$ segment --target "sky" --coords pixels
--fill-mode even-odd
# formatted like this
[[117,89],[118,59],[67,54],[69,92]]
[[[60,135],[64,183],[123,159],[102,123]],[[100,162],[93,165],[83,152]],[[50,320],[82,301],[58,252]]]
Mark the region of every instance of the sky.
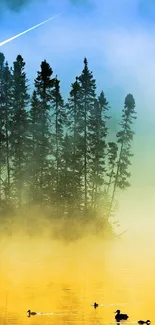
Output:
[[56,0],[47,0],[21,1],[1,0],[0,9],[0,42],[17,34],[55,15],[61,13],[59,17],[7,44],[0,48],[11,65],[17,55],[21,54],[26,62],[26,70],[31,86],[42,61],[46,59],[53,69],[54,74],[57,74],[61,81],[61,89],[64,99],[68,96],[71,84],[82,71],[84,56],[88,59],[89,67],[97,81],[98,92],[103,90],[111,108],[110,113],[113,117],[112,123],[113,128],[117,131],[125,96],[129,93],[133,93],[136,103],[137,119],[135,123],[135,134],[133,144],[133,150],[131,186],[127,191],[119,194],[119,210],[117,215],[123,227],[134,228],[137,221],[137,231],[139,231],[139,222],[144,228],[147,224],[152,225],[155,211],[154,195],[155,181],[155,97],[154,93],[155,85],[155,0]]

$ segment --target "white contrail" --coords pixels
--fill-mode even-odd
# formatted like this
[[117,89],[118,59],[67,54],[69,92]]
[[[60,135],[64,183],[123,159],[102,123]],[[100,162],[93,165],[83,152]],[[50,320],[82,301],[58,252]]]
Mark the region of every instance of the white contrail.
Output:
[[0,46],[2,46],[21,36],[34,29],[42,25],[51,20],[52,20],[61,15],[62,14],[58,14],[54,16],[49,18],[49,19],[46,20],[26,30],[8,39],[4,41],[0,42]]

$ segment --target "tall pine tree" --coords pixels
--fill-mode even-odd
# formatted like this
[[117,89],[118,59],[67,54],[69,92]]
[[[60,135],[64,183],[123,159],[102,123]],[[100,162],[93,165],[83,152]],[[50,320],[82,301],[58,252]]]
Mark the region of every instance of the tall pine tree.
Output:
[[28,145],[27,141],[28,131],[28,114],[27,110],[29,101],[28,86],[27,82],[28,82],[25,71],[25,63],[21,55],[18,55],[16,59],[13,63],[13,89],[12,93],[13,99],[13,104],[11,124],[11,138],[12,156],[13,174],[14,188],[14,192],[18,206],[21,206],[24,192],[25,190],[24,186],[26,181],[25,177],[27,168],[27,151]]
[[4,181],[3,177],[5,160],[5,135],[4,124],[5,119],[4,112],[5,103],[4,86],[5,86],[4,79],[5,60],[5,57],[3,53],[0,53],[0,201],[1,205],[3,200],[4,200],[4,195],[3,191],[4,187]]
[[131,143],[133,139],[134,132],[132,129],[133,120],[137,119],[136,118],[135,105],[135,101],[132,94],[128,94],[125,99],[124,108],[122,112],[122,120],[120,124],[121,128],[121,129],[117,134],[117,141],[120,147],[120,150],[117,163],[117,167],[114,184],[111,201],[109,214],[111,212],[116,190],[117,188],[124,189],[128,188],[130,186],[129,179],[131,175],[128,169],[131,164],[130,159],[133,155],[132,153],[131,155]]
[[82,72],[79,78],[80,84],[81,89],[80,90],[81,105],[80,116],[81,130],[79,130],[81,136],[79,145],[81,149],[81,152],[83,161],[83,165],[84,189],[84,208],[86,212],[88,208],[88,191],[89,183],[88,185],[89,168],[88,163],[89,165],[89,141],[88,137],[89,117],[91,113],[94,108],[94,101],[96,97],[95,90],[96,92],[96,82],[91,71],[89,70],[88,65],[87,59],[85,57],[84,62],[84,67]]
[[11,71],[9,67],[8,62],[6,62],[4,68],[4,72],[3,76],[4,80],[4,89],[3,87],[4,95],[4,124],[5,144],[5,151],[4,149],[5,157],[5,176],[6,174],[5,181],[5,188],[4,186],[5,197],[7,204],[10,204],[12,195],[11,190],[12,185],[11,172],[11,161],[12,163],[11,154],[11,131],[10,133],[11,126],[12,110],[13,106],[12,97],[12,90],[13,83]]
[[81,112],[82,107],[81,100],[81,91],[80,93],[81,88],[77,78],[76,76],[76,81],[73,83],[71,85],[70,95],[68,99],[67,107],[68,127],[70,136],[71,134],[70,141],[72,145],[72,147],[71,154],[70,152],[72,162],[70,168],[71,168],[72,176],[72,207],[79,210],[81,209],[82,195],[82,181],[83,171],[81,167],[82,165],[82,152],[80,146],[80,145],[82,138],[81,131],[82,133]]
[[89,167],[90,173],[91,195],[92,207],[96,207],[99,202],[98,201],[103,195],[104,191],[104,187],[106,180],[106,165],[105,167],[106,159],[106,146],[107,148],[106,140],[108,132],[107,123],[108,118],[107,113],[109,108],[108,103],[104,95],[103,90],[97,100],[95,100],[93,109],[92,109],[89,122],[89,144],[90,160]]
[[54,85],[54,80],[52,77],[53,71],[49,64],[45,60],[41,62],[41,68],[38,72],[35,81],[35,90],[33,93],[30,112],[31,138],[31,153],[32,161],[30,165],[33,185],[31,187],[34,191],[34,195],[32,195],[34,201],[42,205],[47,198],[47,181],[49,174],[49,166],[50,144],[50,129],[49,114],[51,106],[52,98],[52,93]]
[[63,177],[61,177],[62,173],[63,164],[62,157],[62,152],[64,136],[64,133],[66,125],[66,113],[64,107],[64,103],[60,90],[60,82],[57,78],[57,75],[54,81],[54,88],[52,93],[53,95],[53,106],[52,104],[53,110],[52,118],[53,132],[53,141],[54,139],[53,153],[55,164],[55,194],[57,214],[58,213],[63,211],[63,198],[65,194],[64,192],[63,194]]

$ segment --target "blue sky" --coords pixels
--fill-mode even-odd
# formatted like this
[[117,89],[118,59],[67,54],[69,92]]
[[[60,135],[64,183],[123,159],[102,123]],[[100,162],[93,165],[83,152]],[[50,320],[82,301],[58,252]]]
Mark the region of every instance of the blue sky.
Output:
[[154,96],[155,84],[155,0],[149,0],[76,0],[45,0],[29,1],[19,12],[1,9],[0,20],[0,42],[37,24],[55,14],[62,13],[59,17],[0,48],[11,65],[17,54],[21,54],[26,62],[26,70],[31,84],[36,76],[36,72],[39,68],[41,61],[45,59],[49,62],[54,72],[60,78],[62,94],[66,98],[70,89],[70,85],[74,80],[76,75],[79,75],[83,67],[83,58],[87,57],[90,68],[93,72],[97,82],[98,91],[104,90],[106,96],[112,108],[110,113],[114,116],[113,121],[118,120],[124,103],[124,99],[127,93],[132,93],[135,98],[138,118],[136,122],[136,133],[133,145],[134,156],[132,170],[132,187],[123,195],[122,212],[126,207],[135,212],[135,203],[140,214],[142,204],[142,210],[147,212],[150,207],[155,210],[154,200],[155,172],[155,100]]

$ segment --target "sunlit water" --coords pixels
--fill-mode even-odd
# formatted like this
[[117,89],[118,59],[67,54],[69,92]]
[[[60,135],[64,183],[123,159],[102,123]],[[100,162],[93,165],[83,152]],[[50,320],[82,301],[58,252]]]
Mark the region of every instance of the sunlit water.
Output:
[[[129,317],[129,321],[133,322],[141,319],[145,320],[150,319],[153,324],[154,316],[154,292],[155,286],[150,279],[149,269],[144,264],[144,268],[140,268],[138,264],[131,263],[123,261],[123,259],[129,260],[129,256],[125,255],[120,256],[118,263],[116,258],[114,264],[112,258],[108,259],[102,249],[97,253],[91,249],[88,244],[88,248],[83,254],[74,248],[62,252],[60,247],[57,254],[53,255],[50,259],[46,257],[46,263],[42,259],[39,263],[37,259],[29,264],[25,256],[25,267],[22,268],[19,260],[17,270],[13,261],[10,257],[5,264],[1,263],[1,268],[0,273],[3,272],[0,278],[0,324],[77,324],[82,325],[101,324],[114,322],[115,311],[119,309],[124,313],[128,313]],[[38,312],[52,312],[56,314],[50,315],[38,315],[28,318],[26,313],[28,309]],[[95,301],[100,304],[106,305],[95,309],[90,305]],[[6,268],[7,277],[4,276],[5,272],[4,265]],[[15,281],[11,276],[13,273]],[[21,262],[24,263],[24,257]]]
[[[152,317],[153,311],[151,312],[148,307],[148,301],[145,301],[145,287],[140,284],[134,287],[134,279],[130,277],[129,271],[122,272],[123,280],[126,284],[119,286],[114,280],[110,285],[106,285],[106,279],[98,279],[94,282],[89,281],[88,275],[76,285],[73,281],[66,283],[57,283],[51,282],[43,288],[39,289],[36,287],[25,287],[23,286],[11,287],[6,291],[0,292],[0,302],[1,324],[63,324],[68,323],[73,324],[77,323],[82,325],[87,324],[102,324],[105,322],[114,322],[114,311],[119,308],[124,312],[129,314],[131,322],[144,318],[148,319]],[[26,312],[28,309],[39,312],[55,312],[55,315],[38,315],[27,318]],[[91,305],[95,301],[106,306],[99,307],[95,310]],[[110,304],[114,304],[114,306],[110,306]],[[117,277],[117,271],[116,272],[116,279]]]

